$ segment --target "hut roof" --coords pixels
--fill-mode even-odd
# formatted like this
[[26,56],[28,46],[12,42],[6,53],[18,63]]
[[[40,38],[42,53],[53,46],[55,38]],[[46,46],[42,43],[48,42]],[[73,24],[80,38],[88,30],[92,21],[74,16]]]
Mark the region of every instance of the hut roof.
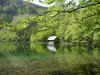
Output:
[[57,37],[58,36],[51,36],[46,40],[55,40]]

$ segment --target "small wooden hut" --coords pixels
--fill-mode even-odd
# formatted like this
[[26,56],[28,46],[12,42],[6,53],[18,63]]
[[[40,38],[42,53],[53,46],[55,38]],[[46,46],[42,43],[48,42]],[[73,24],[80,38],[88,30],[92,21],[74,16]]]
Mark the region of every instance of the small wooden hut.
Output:
[[58,40],[57,36],[51,36],[46,40],[48,41],[48,45],[53,45],[58,42]]

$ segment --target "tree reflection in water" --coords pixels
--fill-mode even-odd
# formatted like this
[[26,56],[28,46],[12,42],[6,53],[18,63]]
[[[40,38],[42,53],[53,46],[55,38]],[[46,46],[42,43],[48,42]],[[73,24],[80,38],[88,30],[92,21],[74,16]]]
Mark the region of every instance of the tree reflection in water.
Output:
[[[100,75],[100,50],[97,48],[90,48],[82,46],[68,45],[49,46],[49,45],[41,43],[28,43],[22,42],[24,43],[12,42],[8,42],[2,43],[1,41],[0,46],[0,75],[12,75],[12,71],[13,73],[13,75],[46,75]],[[6,74],[7,73],[9,74]]]

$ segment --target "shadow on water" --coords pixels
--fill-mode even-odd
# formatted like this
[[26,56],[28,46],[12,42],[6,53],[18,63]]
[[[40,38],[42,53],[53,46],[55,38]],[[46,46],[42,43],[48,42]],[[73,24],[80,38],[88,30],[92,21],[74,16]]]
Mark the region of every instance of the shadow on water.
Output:
[[[11,74],[13,71],[13,75],[46,75],[100,75],[100,50],[96,48],[91,48],[83,46],[67,45],[62,45],[48,46],[47,44],[41,43],[37,43],[13,42],[0,42],[0,75],[11,75]],[[7,73],[9,74],[6,74]]]
[[89,64],[80,65],[77,70],[81,72],[78,73],[80,74],[83,75],[81,74],[88,75],[100,75],[100,65],[91,63]]
[[53,75],[73,75],[69,72],[63,71],[53,71],[55,72],[51,72],[48,74]]
[[95,64],[83,64],[85,65],[81,65],[75,69],[69,72],[65,70],[61,71],[61,70],[50,72],[48,73],[51,75],[100,75],[100,66],[99,66]]

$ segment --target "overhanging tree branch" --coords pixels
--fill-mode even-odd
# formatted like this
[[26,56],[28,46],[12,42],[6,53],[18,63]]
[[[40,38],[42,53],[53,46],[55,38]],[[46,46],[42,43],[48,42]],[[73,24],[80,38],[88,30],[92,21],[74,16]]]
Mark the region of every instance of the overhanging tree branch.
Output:
[[77,10],[88,7],[96,5],[99,5],[100,3],[100,2],[96,2],[98,3],[93,3],[83,6],[70,10],[61,10],[63,11],[55,10],[54,11],[59,12],[57,14],[52,17],[54,17],[60,14],[61,13],[66,13],[64,12],[71,13]]
[[70,25],[81,22],[82,21],[85,19],[96,16],[97,14],[96,12],[95,14],[89,15],[82,18],[76,22],[70,23],[72,24],[68,24]]
[[93,15],[89,15],[87,16],[82,18],[80,21],[82,21],[87,18],[92,17],[98,15],[96,14],[91,14]]
[[92,6],[97,5],[99,5],[100,3],[100,2],[96,2],[98,3],[94,3],[83,6],[76,8],[72,10],[65,11],[64,9],[64,11],[60,11],[59,13],[63,12],[67,12],[70,13],[80,9]]

